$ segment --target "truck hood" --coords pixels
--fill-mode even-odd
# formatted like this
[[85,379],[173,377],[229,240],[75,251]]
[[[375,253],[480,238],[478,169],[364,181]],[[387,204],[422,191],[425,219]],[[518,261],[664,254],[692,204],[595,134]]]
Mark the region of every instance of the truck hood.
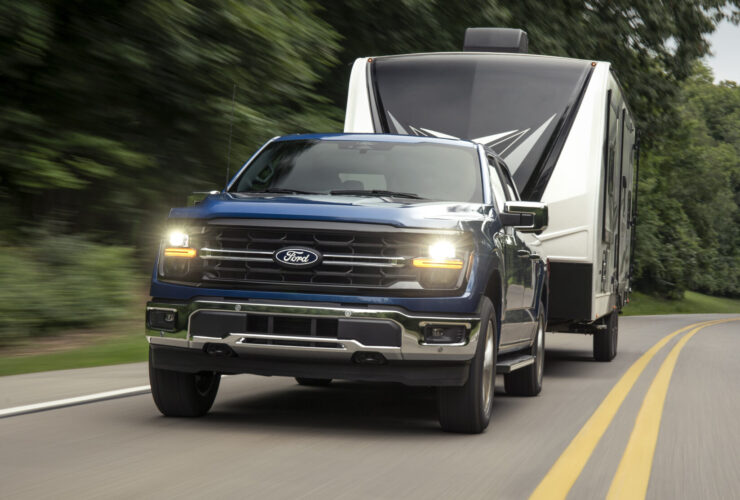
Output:
[[196,206],[171,209],[170,219],[201,219],[236,218],[273,219],[329,221],[380,224],[407,228],[452,229],[464,230],[466,223],[485,220],[490,207],[483,204],[451,202],[428,202],[413,200],[390,199],[386,197],[366,196],[294,195],[271,194],[260,196],[246,196],[227,193],[221,193],[209,196]]

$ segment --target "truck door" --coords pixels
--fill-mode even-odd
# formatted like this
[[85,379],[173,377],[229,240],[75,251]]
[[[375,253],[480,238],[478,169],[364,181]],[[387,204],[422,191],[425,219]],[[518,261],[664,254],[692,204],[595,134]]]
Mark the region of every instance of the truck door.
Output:
[[[532,257],[532,249],[527,243],[533,239],[530,235],[513,230],[516,248],[516,257],[515,267],[518,275],[517,280],[522,289],[520,308],[517,316],[518,324],[518,341],[530,340],[534,334],[535,322],[534,310],[535,304],[534,300],[535,294],[535,261]],[[519,195],[509,171],[504,165],[500,165],[500,170],[506,192],[512,200],[520,200]]]
[[[512,344],[530,339],[529,325],[530,315],[524,304],[524,299],[527,294],[531,295],[532,283],[532,265],[529,256],[529,250],[519,234],[512,227],[506,227],[498,236],[504,253],[505,267],[505,287],[506,299],[505,310],[501,316],[507,318],[502,321],[501,345]],[[488,156],[493,193],[496,199],[499,212],[503,210],[503,202],[518,200],[518,195],[509,176],[501,167],[493,156]]]

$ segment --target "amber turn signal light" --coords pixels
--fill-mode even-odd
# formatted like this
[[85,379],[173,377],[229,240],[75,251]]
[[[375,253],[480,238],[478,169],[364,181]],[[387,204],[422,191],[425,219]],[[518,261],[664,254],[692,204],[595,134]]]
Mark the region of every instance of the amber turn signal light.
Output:
[[463,268],[463,261],[459,259],[443,259],[421,258],[413,258],[413,267],[424,268],[448,269],[459,270]]
[[197,253],[196,249],[190,248],[166,248],[164,252],[164,257],[173,257],[192,258],[196,257]]

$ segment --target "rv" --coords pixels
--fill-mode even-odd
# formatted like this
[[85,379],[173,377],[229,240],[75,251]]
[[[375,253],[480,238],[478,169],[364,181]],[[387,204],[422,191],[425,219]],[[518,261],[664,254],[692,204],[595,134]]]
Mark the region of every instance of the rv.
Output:
[[[507,164],[523,200],[545,202],[549,208],[549,225],[543,233],[521,235],[548,260],[549,270],[548,331],[593,334],[593,356],[600,361],[611,361],[617,354],[618,316],[630,293],[631,249],[633,245],[636,198],[636,128],[623,92],[610,64],[606,62],[527,54],[527,34],[519,29],[468,28],[462,52],[409,54],[357,58],[351,72],[344,132],[387,133],[465,139],[480,143],[496,153]],[[524,304],[538,299],[524,296]]]

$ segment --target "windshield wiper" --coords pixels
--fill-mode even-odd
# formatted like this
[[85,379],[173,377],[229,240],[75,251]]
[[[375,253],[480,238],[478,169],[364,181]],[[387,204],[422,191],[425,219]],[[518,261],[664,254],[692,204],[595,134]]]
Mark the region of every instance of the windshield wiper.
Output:
[[332,195],[343,195],[372,196],[379,196],[394,197],[416,199],[425,199],[417,194],[411,193],[399,192],[384,190],[379,190],[375,189],[371,190],[353,190],[333,190],[328,193]]
[[250,193],[265,193],[286,194],[321,194],[319,193],[299,190],[295,189],[281,188],[271,187],[273,188],[268,188],[261,191],[253,191]]

